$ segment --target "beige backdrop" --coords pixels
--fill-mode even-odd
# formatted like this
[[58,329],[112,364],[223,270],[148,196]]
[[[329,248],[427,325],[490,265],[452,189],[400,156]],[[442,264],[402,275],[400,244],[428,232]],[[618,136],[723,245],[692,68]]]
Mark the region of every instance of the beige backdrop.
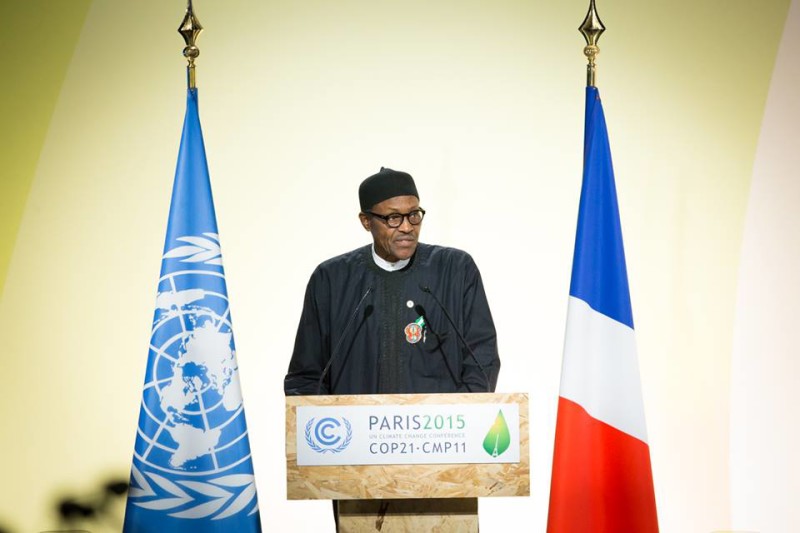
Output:
[[[524,521],[535,531],[544,531],[566,307],[581,171],[584,65],[578,27],[586,11],[586,1],[325,1],[198,2],[194,6],[204,27],[198,70],[201,112],[223,247],[263,522],[266,530],[331,531],[329,504],[285,501],[282,386],[307,278],[318,261],[368,242],[356,219],[358,182],[384,164],[413,173],[428,213],[422,240],[468,249],[482,270],[500,339],[503,366],[498,389],[531,393],[532,497],[481,501],[482,531],[506,531]],[[65,491],[88,491],[108,474],[128,476],[170,193],[185,102],[182,42],[175,30],[183,14],[184,2],[99,0],[67,2],[33,0],[0,4],[4,26],[2,43],[2,194],[0,338],[2,342],[0,522],[24,532],[55,527],[50,503]],[[798,151],[796,114],[763,111],[775,87],[796,87],[796,74],[772,74],[784,29],[796,44],[797,0],[788,18],[790,0],[679,0],[661,3],[599,0],[599,11],[609,30],[602,38],[598,82],[604,100],[620,199],[660,522],[663,532],[730,530],[797,531],[797,463],[788,447],[741,447],[741,435],[771,429],[737,408],[748,404],[731,384],[733,360],[759,368],[764,355],[752,347],[733,358],[740,254],[761,252],[745,245],[748,198],[763,120],[785,132],[786,144],[757,157],[776,164],[782,179],[770,183],[763,209],[770,211],[770,201],[800,200],[790,156]],[[745,390],[765,400],[763,412],[790,414],[784,397],[757,393],[797,384],[798,368],[790,348],[798,320],[789,316],[774,372]],[[741,492],[760,462],[760,452],[786,467],[750,493]],[[776,271],[774,262],[751,263],[750,277],[784,275],[786,293],[798,295],[797,271]],[[779,244],[797,253],[796,218],[770,232]],[[764,440],[797,442],[797,428]]]

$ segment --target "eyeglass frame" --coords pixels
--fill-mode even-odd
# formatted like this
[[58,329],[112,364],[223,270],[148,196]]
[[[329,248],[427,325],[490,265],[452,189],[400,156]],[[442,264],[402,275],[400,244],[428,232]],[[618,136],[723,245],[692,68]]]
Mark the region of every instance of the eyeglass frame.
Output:
[[[407,213],[392,213],[388,215],[381,215],[368,210],[363,212],[364,214],[381,219],[389,228],[395,229],[401,227],[406,219],[413,226],[418,226],[424,220],[427,211],[420,207],[419,207]],[[410,217],[412,214],[418,212],[422,214],[419,222],[415,223],[412,222]],[[389,222],[389,218],[401,216],[399,223],[394,226]]]

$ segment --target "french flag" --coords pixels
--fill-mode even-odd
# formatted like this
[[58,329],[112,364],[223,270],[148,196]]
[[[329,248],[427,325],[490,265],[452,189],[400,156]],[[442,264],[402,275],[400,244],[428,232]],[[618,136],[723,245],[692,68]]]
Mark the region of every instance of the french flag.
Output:
[[583,179],[573,263],[555,439],[547,531],[551,533],[597,533],[658,532],[658,525],[645,421],[623,244],[611,157],[605,120],[599,93],[595,87],[586,87],[586,101]]

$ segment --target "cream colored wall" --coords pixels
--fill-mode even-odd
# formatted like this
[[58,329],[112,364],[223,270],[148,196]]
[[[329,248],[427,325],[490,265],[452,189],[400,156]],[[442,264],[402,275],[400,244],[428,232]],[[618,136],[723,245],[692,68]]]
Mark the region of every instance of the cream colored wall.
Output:
[[[263,519],[266,529],[330,530],[330,507],[322,502],[285,502],[281,387],[308,274],[319,261],[368,241],[355,219],[357,183],[383,165],[409,170],[417,179],[428,215],[422,239],[468,249],[481,267],[498,329],[503,366],[499,389],[531,393],[532,436],[532,498],[481,501],[482,530],[501,532],[525,520],[536,531],[544,530],[565,314],[580,178],[583,102],[582,40],[575,29],[586,12],[585,2],[435,2],[201,2],[194,5],[204,26],[198,70],[201,111],[222,241]],[[0,308],[5,384],[0,409],[4,431],[0,470],[14,483],[0,483],[0,517],[28,531],[53,526],[45,508],[58,488],[88,487],[106,472],[126,473],[130,462],[161,251],[184,104],[184,75],[177,27],[183,6],[153,0],[131,3],[95,0],[90,8],[52,116],[19,229]],[[659,4],[600,2],[599,11],[609,30],[602,38],[598,80],[608,120],[622,213],[661,528],[666,532],[706,531],[731,527],[728,448],[731,354],[737,269],[750,176],[769,80],[789,2],[705,1],[683,0]],[[731,42],[745,26],[747,39],[732,49]]]
[[731,493],[732,521],[736,528],[765,531],[800,531],[800,457],[797,452],[800,447],[800,410],[795,399],[800,381],[800,362],[796,332],[800,321],[800,240],[797,235],[800,224],[800,180],[797,175],[800,164],[800,103],[796,89],[800,84],[800,66],[795,55],[800,48],[800,1],[795,0],[790,10],[772,79],[754,166],[742,246],[732,358],[731,405]]

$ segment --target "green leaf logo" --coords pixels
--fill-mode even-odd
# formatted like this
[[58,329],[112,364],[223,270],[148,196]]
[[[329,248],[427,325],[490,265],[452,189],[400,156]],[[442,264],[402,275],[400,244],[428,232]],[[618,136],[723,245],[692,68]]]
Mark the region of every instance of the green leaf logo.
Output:
[[503,453],[509,448],[511,440],[510,433],[508,426],[503,415],[502,410],[500,410],[492,426],[486,436],[483,442],[483,447],[485,451],[493,457],[497,457]]

